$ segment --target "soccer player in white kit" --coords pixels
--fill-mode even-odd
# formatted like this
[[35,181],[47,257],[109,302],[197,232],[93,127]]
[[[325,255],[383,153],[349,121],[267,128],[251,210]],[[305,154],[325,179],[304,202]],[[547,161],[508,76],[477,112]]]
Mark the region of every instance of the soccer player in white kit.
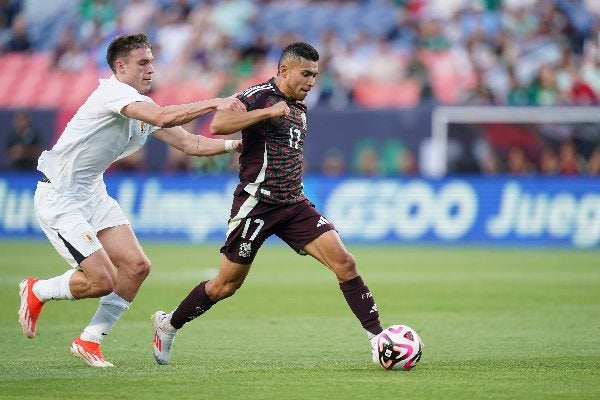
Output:
[[100,349],[100,344],[122,313],[128,309],[150,269],[150,264],[127,219],[117,202],[107,194],[102,174],[115,161],[135,152],[143,146],[149,134],[190,155],[206,156],[241,150],[241,141],[212,139],[189,133],[180,126],[214,110],[243,110],[243,104],[235,97],[211,99],[188,104],[160,107],[144,94],[150,90],[154,70],[151,44],[144,33],[118,36],[112,41],[107,50],[107,61],[114,74],[110,79],[101,79],[98,87],[79,109],[51,150],[42,152],[37,169],[43,174],[35,191],[34,204],[41,227],[57,251],[73,267],[63,274],[46,280],[29,277],[20,282],[20,298],[19,320],[26,337],[33,338],[36,333],[36,323],[44,304],[51,300],[78,299],[100,297],[99,307],[89,323],[71,345],[70,351],[94,367],[113,367],[112,363],[105,360]]

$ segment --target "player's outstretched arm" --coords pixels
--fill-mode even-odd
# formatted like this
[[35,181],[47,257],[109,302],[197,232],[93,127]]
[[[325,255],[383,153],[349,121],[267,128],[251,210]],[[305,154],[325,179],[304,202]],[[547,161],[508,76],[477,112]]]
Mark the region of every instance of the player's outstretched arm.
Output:
[[236,97],[229,97],[225,98],[217,98],[205,100],[187,104],[165,106],[161,107],[153,103],[140,101],[131,103],[126,106],[122,109],[121,113],[127,117],[143,121],[155,126],[166,128],[182,125],[210,112],[217,110],[245,110],[243,105]]
[[241,152],[242,148],[242,144],[241,140],[231,140],[213,139],[200,135],[195,135],[187,131],[181,127],[159,129],[152,134],[157,138],[173,147],[178,149],[189,155],[196,156],[210,156],[235,151]]
[[244,112],[225,110],[220,110],[216,112],[210,125],[210,132],[214,135],[227,135],[235,133],[267,118],[276,118],[289,116],[290,110],[285,101],[281,101],[270,107]]

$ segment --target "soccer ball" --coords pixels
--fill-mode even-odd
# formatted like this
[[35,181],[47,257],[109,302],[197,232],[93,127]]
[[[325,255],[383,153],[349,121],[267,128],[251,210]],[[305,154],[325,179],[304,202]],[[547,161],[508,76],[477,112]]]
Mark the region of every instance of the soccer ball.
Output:
[[422,341],[418,334],[410,327],[403,325],[393,325],[382,331],[377,338],[377,345],[378,359],[381,366],[387,370],[409,370],[416,366],[421,358],[423,345]]

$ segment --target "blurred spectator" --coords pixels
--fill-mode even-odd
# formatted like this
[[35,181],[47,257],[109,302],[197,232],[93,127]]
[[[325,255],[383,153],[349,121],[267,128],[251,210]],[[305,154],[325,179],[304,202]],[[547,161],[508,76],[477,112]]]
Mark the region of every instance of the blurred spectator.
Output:
[[126,2],[124,7],[120,13],[122,19],[123,27],[130,32],[138,32],[145,31],[155,17],[158,10],[156,4],[153,0],[131,0]]
[[31,117],[29,113],[25,111],[18,111],[13,118],[13,123],[7,141],[7,150],[9,162],[11,167],[16,170],[35,170],[37,167],[37,161],[43,149],[43,145],[41,136],[37,129],[32,126],[31,121]]
[[484,154],[480,162],[480,172],[486,175],[495,175],[501,172],[500,161],[496,153],[490,150]]
[[366,76],[371,82],[386,83],[391,83],[398,82],[404,79],[405,75],[404,69],[406,64],[401,58],[397,51],[393,48],[389,42],[382,38],[377,40],[371,54],[369,54],[370,63],[370,67],[366,72]]
[[543,175],[556,175],[558,172],[558,158],[554,150],[550,147],[544,147],[541,152],[539,159],[539,172]]
[[12,23],[12,18],[21,12],[22,8],[21,0],[0,0],[0,22],[2,22],[3,26],[10,26]]
[[27,22],[24,14],[21,13],[14,17],[11,29],[11,32],[8,38],[3,47],[4,52],[29,52],[32,48],[32,44],[29,35]]
[[416,57],[413,57],[409,62],[407,66],[407,77],[416,81],[421,89],[421,97],[422,101],[426,102],[430,100],[434,99],[433,83],[430,74],[428,70],[422,62]]
[[508,105],[513,106],[525,106],[529,104],[529,94],[527,89],[522,85],[517,77],[513,68],[509,68],[508,72],[509,82],[509,89],[508,93],[507,100]]
[[486,175],[494,175],[501,172],[501,167],[499,157],[489,141],[485,137],[480,137],[475,140],[472,147],[473,155],[479,167],[479,172],[480,172]]
[[528,158],[525,152],[521,147],[514,146],[509,149],[507,154],[506,161],[507,173],[514,175],[524,175],[532,173],[533,169],[531,163]]
[[561,144],[559,151],[558,172],[562,175],[570,175],[579,174],[582,169],[582,162],[581,158],[577,152],[576,146],[572,140],[567,140]]
[[380,175],[379,153],[375,142],[369,139],[366,139],[356,144],[354,151],[354,155],[352,163],[353,171],[355,173],[362,176],[375,177]]
[[2,43],[2,37],[4,32],[8,33],[13,23],[13,19],[21,12],[21,5],[19,0],[0,0],[0,43]]
[[213,14],[213,19],[215,23],[215,27],[223,34],[230,37],[235,37],[246,33],[249,22],[253,20],[256,11],[255,6],[250,0],[224,0],[222,1],[216,2]]
[[228,162],[226,166],[226,171],[227,173],[231,173],[238,174],[239,172],[240,166],[239,161],[240,153],[235,152],[237,153],[230,153],[228,158],[227,156]]
[[534,105],[543,106],[550,106],[559,104],[560,100],[560,93],[557,85],[555,71],[553,67],[549,65],[544,65],[539,70],[536,78],[532,83],[529,88],[530,103]]
[[411,175],[417,172],[417,168],[415,156],[406,145],[399,140],[391,139],[385,142],[381,148],[380,157],[380,168],[382,173],[386,176]]
[[493,105],[498,104],[493,93],[487,84],[485,79],[483,71],[479,70],[475,72],[475,85],[473,89],[469,91],[466,95],[467,96],[464,102],[465,104],[474,105]]
[[572,70],[572,83],[570,88],[567,93],[569,98],[569,103],[574,105],[589,106],[598,104],[598,98],[596,94],[592,88],[583,78],[579,70]]
[[443,51],[449,49],[451,46],[449,39],[445,36],[443,31],[441,21],[435,18],[429,18],[419,23],[417,45],[420,48],[435,51]]
[[65,71],[80,71],[85,67],[89,59],[89,55],[83,47],[83,45],[76,40],[76,32],[71,29],[66,29],[63,33],[57,44],[54,48],[51,55],[52,59],[51,63],[55,69]]
[[117,11],[116,6],[113,0],[81,0],[79,10],[82,21],[82,28],[84,35],[94,29],[94,25],[98,24],[105,33],[112,31],[117,15]]
[[230,157],[218,156],[213,156],[209,157],[193,157],[191,161],[191,170],[194,172],[204,174],[221,174],[229,172]]
[[600,177],[600,145],[597,145],[594,149],[588,160],[587,165],[587,174],[591,176],[593,176]]
[[170,173],[187,172],[191,170],[192,158],[184,152],[173,147],[169,146],[167,149],[167,160],[165,170]]
[[158,27],[156,33],[156,43],[160,50],[158,61],[166,65],[169,65],[177,61],[181,55],[192,34],[192,26],[187,17],[190,11],[188,7],[186,7],[186,3],[179,2],[177,7],[168,7],[161,10],[158,15]]
[[344,159],[344,154],[340,149],[336,148],[329,148],[325,153],[322,163],[320,172],[324,175],[332,177],[341,175],[346,172],[346,163]]

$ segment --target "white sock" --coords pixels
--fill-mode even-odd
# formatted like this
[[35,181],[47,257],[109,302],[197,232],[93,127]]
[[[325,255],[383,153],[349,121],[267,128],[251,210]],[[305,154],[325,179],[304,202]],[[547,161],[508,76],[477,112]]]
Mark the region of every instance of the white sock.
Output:
[[120,317],[123,312],[129,309],[130,303],[113,292],[108,295],[100,298],[100,304],[95,314],[88,325],[80,336],[82,340],[100,343]]
[[373,338],[377,336],[378,335],[376,335],[369,331],[365,330],[365,331],[367,335],[369,340],[372,341]]
[[32,290],[33,292],[40,301],[45,302],[51,300],[63,300],[67,299],[72,300],[74,299],[71,293],[69,283],[71,277],[76,270],[75,269],[71,269],[59,276],[44,280],[39,280],[33,285]]

